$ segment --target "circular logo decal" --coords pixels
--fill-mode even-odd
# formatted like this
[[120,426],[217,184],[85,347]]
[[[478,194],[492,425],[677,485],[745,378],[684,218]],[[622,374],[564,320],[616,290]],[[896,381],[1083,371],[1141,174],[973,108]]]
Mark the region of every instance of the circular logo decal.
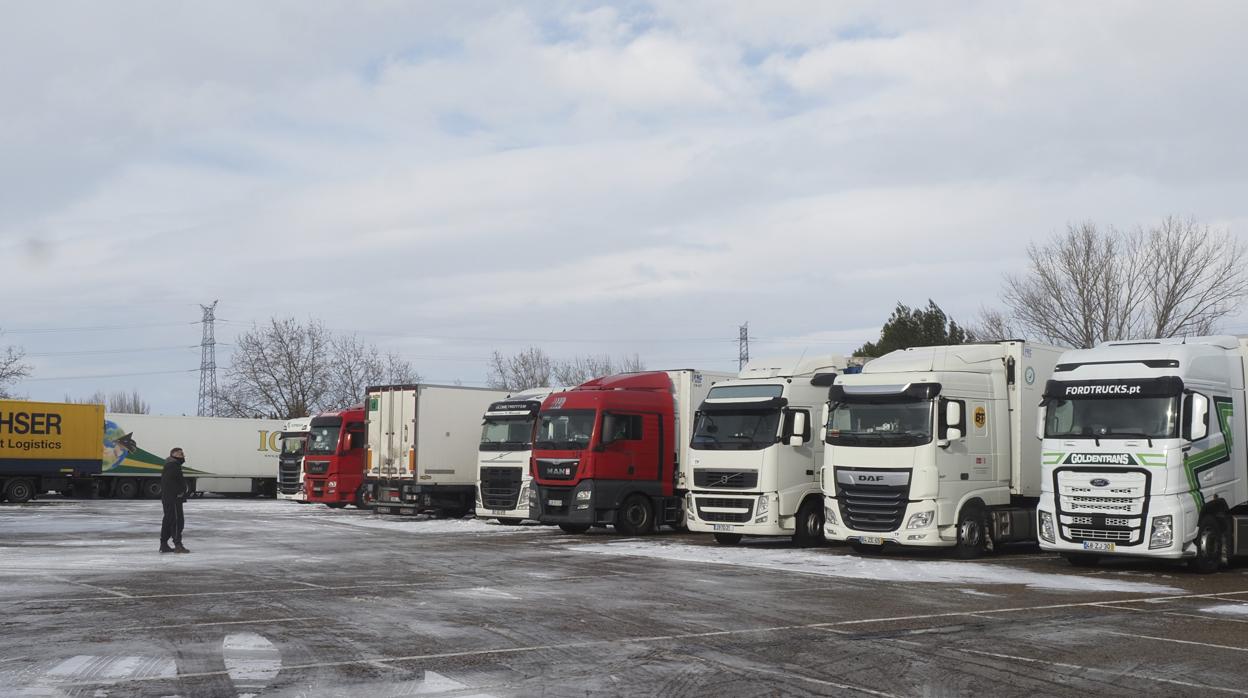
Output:
[[986,411],[984,407],[980,406],[975,408],[973,420],[976,428],[981,429],[985,427],[986,423]]
[[1029,385],[1034,384],[1035,380],[1035,372],[1033,367],[1027,367],[1025,371],[1024,376],[1025,382]]

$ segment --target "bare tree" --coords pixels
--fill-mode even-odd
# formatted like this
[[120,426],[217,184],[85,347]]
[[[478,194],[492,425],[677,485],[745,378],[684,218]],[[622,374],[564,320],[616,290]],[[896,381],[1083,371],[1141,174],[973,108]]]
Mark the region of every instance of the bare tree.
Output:
[[[1111,228],[1104,232],[1091,223],[1072,226],[1046,244],[1028,246],[1029,268],[1023,275],[1005,277],[1003,296],[1009,314],[996,313],[997,329],[1017,329],[1036,339],[1073,347],[1090,347],[1102,341],[1213,333],[1219,321],[1236,311],[1236,302],[1248,295],[1248,278],[1243,270],[1244,247],[1226,232],[1216,233],[1194,222],[1170,217],[1151,228],[1127,232]],[[981,314],[982,333],[988,336],[992,310]]]
[[219,396],[223,413],[229,416],[289,419],[313,414],[324,407],[330,390],[331,378],[330,362],[332,337],[320,322],[313,320],[302,323],[292,318],[273,318],[267,323],[240,334]]
[[980,310],[978,318],[973,325],[968,328],[969,341],[997,341],[1021,338],[1022,334],[1016,327],[1011,318],[1005,313],[997,309],[985,307]]
[[566,386],[574,386],[599,377],[616,374],[641,371],[645,369],[644,363],[637,354],[616,359],[608,355],[586,355],[555,363],[554,376],[557,383]]
[[530,347],[512,356],[506,358],[497,350],[491,355],[487,386],[500,390],[517,391],[550,385],[552,376],[552,360],[541,348]]
[[30,375],[32,367],[24,361],[25,357],[24,351],[20,347],[8,346],[0,356],[0,398],[9,398],[13,397],[10,391],[11,386]]
[[104,405],[107,411],[122,414],[150,414],[150,405],[141,396],[136,389],[128,393],[124,391],[116,391],[108,395],[103,390],[98,390],[91,395],[84,398],[76,398],[66,395],[64,402],[71,403]]
[[355,335],[342,335],[331,339],[330,387],[327,401],[328,407],[341,409],[361,402],[368,387],[376,385],[415,383],[420,382],[420,377],[410,363],[393,353],[382,354],[376,345],[367,344]]

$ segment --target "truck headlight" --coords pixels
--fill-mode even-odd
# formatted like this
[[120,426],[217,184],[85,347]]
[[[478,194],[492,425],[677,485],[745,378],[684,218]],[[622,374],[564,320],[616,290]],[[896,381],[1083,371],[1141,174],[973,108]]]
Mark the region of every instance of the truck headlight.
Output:
[[526,482],[521,485],[518,501],[522,502],[529,501],[530,483]]
[[825,504],[824,508],[825,510],[825,524],[830,525],[838,525],[839,521],[834,507],[829,504]]
[[1039,511],[1038,517],[1039,525],[1039,534],[1041,539],[1050,543],[1055,542],[1055,538],[1053,524],[1053,518],[1051,513],[1046,511]]
[[1173,519],[1172,515],[1152,517],[1152,532],[1150,537],[1149,548],[1152,549],[1169,547],[1173,542],[1174,537],[1173,530]]
[[765,521],[769,510],[769,499],[767,495],[763,494],[758,497],[755,509],[756,522],[760,522]]
[[576,501],[588,501],[592,499],[592,490],[581,490],[576,493]]
[[930,525],[934,517],[934,510],[927,510],[929,511],[918,512],[912,515],[909,520],[906,527],[908,529],[917,529],[924,528]]
[[536,487],[530,488],[528,496],[528,503],[531,508],[536,508],[539,506],[538,495],[538,491]]

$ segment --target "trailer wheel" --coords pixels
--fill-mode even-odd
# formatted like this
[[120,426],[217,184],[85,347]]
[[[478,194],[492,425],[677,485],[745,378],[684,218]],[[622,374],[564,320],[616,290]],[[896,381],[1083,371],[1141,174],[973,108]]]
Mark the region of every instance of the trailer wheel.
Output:
[[963,559],[972,559],[980,557],[988,550],[988,530],[986,511],[980,506],[972,504],[964,507],[959,516],[957,527],[957,542],[953,552],[956,558]]
[[138,484],[133,478],[122,478],[114,483],[112,494],[114,498],[125,499],[134,499],[138,494]]
[[589,530],[590,526],[581,524],[571,524],[561,523],[557,525],[563,532],[571,534],[583,534]]
[[616,513],[615,526],[620,533],[629,536],[639,536],[651,534],[654,529],[654,515],[649,499],[639,493],[627,497]]
[[795,532],[792,537],[793,543],[798,547],[811,547],[819,545],[825,542],[823,531],[824,517],[822,502],[817,498],[809,498],[798,510],[795,523]]
[[1099,555],[1084,553],[1063,553],[1062,556],[1066,559],[1068,563],[1075,567],[1088,568],[1098,566],[1100,559]]
[[1218,571],[1222,566],[1225,548],[1225,540],[1218,519],[1213,514],[1205,514],[1199,520],[1197,533],[1195,538],[1196,556],[1188,560],[1189,569],[1199,574],[1209,574]]
[[712,534],[717,544],[728,546],[734,546],[738,544],[742,541],[744,536],[742,534],[732,533],[719,532]]
[[30,480],[23,478],[10,479],[4,490],[5,498],[10,502],[18,504],[27,502],[34,498],[34,485]]
[[162,495],[162,486],[160,478],[148,478],[143,481],[142,489],[143,497],[149,499],[160,499]]

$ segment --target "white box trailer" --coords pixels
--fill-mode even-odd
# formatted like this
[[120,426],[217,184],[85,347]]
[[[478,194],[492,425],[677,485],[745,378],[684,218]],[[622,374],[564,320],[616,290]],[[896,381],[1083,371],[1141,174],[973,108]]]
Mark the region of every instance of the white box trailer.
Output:
[[378,513],[412,514],[429,511],[462,517],[472,510],[476,497],[478,458],[481,417],[491,403],[506,398],[508,391],[470,387],[416,384],[370,387],[366,402],[368,447],[366,481]]
[[118,452],[118,459],[106,460],[100,476],[111,480],[106,484],[114,496],[127,497],[141,491],[145,497],[159,496],[159,478],[165,459],[172,448],[182,447],[186,455],[184,471],[196,491],[275,496],[283,421],[226,418],[121,414],[107,413],[105,432],[129,434],[139,448],[136,452]]

